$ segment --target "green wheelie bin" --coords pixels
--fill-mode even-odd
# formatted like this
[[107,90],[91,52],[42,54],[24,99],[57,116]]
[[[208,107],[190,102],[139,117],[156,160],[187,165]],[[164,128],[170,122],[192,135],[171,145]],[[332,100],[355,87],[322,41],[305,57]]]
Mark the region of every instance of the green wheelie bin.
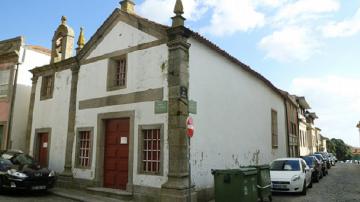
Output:
[[261,202],[263,202],[265,198],[268,198],[270,202],[272,201],[271,186],[270,170],[270,166],[268,165],[258,165],[254,166],[250,166],[257,169],[257,179],[258,197],[260,198]]
[[214,175],[215,193],[215,202],[257,202],[258,195],[257,190],[257,172],[256,168],[242,168],[238,169],[218,170],[212,170],[212,174]]

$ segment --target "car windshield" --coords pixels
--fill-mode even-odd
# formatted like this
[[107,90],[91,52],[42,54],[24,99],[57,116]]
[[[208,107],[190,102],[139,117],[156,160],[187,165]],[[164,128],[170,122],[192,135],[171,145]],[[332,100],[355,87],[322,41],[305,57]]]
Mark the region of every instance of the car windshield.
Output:
[[304,157],[303,158],[309,167],[314,167],[313,158],[308,156]]
[[315,155],[319,160],[323,160],[323,159],[322,155],[318,154],[315,154]]
[[17,155],[13,158],[11,160],[14,164],[27,165],[35,164],[35,160],[31,157],[29,155],[23,154],[19,154]]
[[298,160],[278,160],[273,162],[272,161],[271,167],[270,169],[274,171],[300,171],[300,167],[299,162]]

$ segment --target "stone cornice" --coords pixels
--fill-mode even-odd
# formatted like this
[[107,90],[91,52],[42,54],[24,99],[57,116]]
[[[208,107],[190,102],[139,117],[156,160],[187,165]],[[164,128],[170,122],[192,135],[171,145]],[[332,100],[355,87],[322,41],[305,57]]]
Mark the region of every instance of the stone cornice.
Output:
[[17,37],[15,38],[9,39],[2,41],[0,41],[0,55],[4,55],[11,54],[15,52],[19,52],[20,48],[23,44],[23,38],[21,37]]
[[166,31],[168,27],[151,21],[141,17],[134,14],[127,13],[117,8],[113,12],[100,27],[96,32],[84,46],[78,54],[78,57],[81,61],[85,59],[90,53],[103,39],[106,34],[111,30],[113,26],[115,26],[117,22],[121,21],[142,31],[159,39],[167,39],[167,35]]
[[18,63],[19,53],[18,51],[11,51],[13,52],[8,52],[4,54],[0,55],[0,59],[1,63],[7,63],[11,62],[12,63]]
[[77,57],[71,57],[71,58],[55,63],[54,63],[39,67],[37,67],[29,71],[35,76],[41,76],[50,73],[58,72],[64,70],[68,69],[72,69],[76,66],[78,66],[78,62]]

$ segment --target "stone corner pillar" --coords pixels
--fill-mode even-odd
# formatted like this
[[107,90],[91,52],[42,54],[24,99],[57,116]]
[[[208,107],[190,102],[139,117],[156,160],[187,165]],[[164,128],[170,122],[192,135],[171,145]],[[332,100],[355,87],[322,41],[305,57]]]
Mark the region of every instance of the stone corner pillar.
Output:
[[33,75],[32,80],[32,86],[31,90],[29,107],[28,116],[28,120],[27,124],[25,142],[25,152],[28,153],[30,152],[30,146],[32,130],[33,117],[33,113],[35,100],[36,89],[38,78],[38,76],[37,75]]
[[191,195],[191,201],[196,202],[196,193],[193,185],[189,186],[190,173],[189,166],[189,145],[188,138],[186,134],[186,120],[189,114],[188,107],[189,69],[189,52],[190,44],[186,42],[191,33],[188,29],[183,26],[176,26],[168,29],[168,36],[169,40],[167,45],[169,50],[168,61],[168,85],[169,95],[168,102],[169,106],[168,115],[168,133],[169,155],[169,166],[168,181],[162,185],[161,192],[161,202],[189,202],[189,195]]
[[75,138],[75,130],[76,108],[76,99],[77,91],[78,77],[80,66],[81,65],[77,64],[71,67],[72,75],[71,83],[70,98],[69,105],[68,124],[66,141],[65,160],[64,170],[61,174],[62,177],[69,178],[73,178],[72,167],[73,146]]

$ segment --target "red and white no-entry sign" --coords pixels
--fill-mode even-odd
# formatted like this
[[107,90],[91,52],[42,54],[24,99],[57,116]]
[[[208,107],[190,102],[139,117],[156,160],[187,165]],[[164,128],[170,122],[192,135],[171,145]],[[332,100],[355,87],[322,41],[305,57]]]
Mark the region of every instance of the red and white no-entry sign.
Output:
[[192,117],[189,116],[186,121],[187,127],[187,136],[191,138],[192,136],[193,138],[194,132],[194,128],[193,121]]

